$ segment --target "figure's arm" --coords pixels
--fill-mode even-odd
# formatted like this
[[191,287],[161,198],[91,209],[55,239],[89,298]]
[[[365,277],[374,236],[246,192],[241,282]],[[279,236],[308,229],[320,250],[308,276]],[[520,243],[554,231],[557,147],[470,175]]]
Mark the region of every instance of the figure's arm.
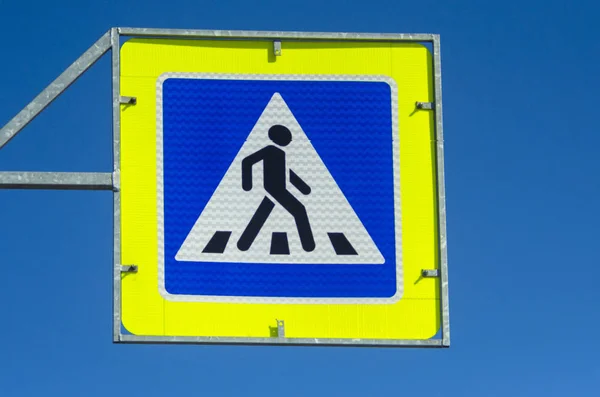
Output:
[[299,191],[305,195],[306,195],[310,194],[311,190],[310,186],[303,181],[294,171],[290,169],[290,181]]
[[252,188],[252,166],[259,161],[263,160],[265,147],[264,148],[246,157],[242,162],[242,188],[246,191],[250,191]]

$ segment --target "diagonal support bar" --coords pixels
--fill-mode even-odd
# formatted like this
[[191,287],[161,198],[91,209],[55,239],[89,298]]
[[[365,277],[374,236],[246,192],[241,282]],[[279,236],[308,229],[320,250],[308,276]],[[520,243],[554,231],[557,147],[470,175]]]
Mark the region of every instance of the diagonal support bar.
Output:
[[36,189],[59,190],[113,190],[113,177],[112,173],[86,173],[64,172],[0,172],[0,189]]
[[74,82],[102,56],[111,48],[110,31],[105,34],[84,53],[56,79],[34,99],[0,130],[0,149],[6,144],[15,136]]

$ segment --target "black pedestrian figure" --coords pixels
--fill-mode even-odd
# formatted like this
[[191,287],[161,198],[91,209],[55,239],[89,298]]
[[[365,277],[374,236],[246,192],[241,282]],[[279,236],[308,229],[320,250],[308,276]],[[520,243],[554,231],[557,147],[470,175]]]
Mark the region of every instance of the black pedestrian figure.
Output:
[[[285,151],[274,145],[269,145],[245,158],[242,162],[242,186],[245,191],[250,191],[252,187],[252,166],[263,160],[264,188],[269,194],[294,217],[303,249],[308,252],[315,250],[315,242],[304,205],[286,189],[286,170]],[[240,250],[245,251],[249,249],[274,208],[275,204],[269,198],[265,196],[240,238],[237,245]],[[274,125],[269,129],[268,136],[276,144],[283,147],[287,146],[293,138],[289,129],[281,125]],[[290,168],[290,182],[304,195],[309,195],[312,189]]]

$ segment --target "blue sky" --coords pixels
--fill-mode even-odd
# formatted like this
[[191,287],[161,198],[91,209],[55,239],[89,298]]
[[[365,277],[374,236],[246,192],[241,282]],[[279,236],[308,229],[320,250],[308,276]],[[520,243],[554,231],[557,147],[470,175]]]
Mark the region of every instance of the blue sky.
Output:
[[[596,396],[600,385],[600,366],[596,333],[600,323],[600,271],[597,252],[600,184],[597,152],[600,142],[595,109],[600,88],[597,17],[600,7],[594,2],[529,1],[507,2],[444,1],[410,2],[393,0],[360,2],[328,1],[167,1],[25,2],[0,0],[0,35],[3,47],[0,62],[0,124],[4,124],[111,26],[183,28],[377,32],[433,32],[442,36],[452,343],[448,350],[111,345],[111,257],[112,243],[111,194],[107,192],[58,192],[0,191],[0,262],[4,277],[0,293],[0,358],[0,396],[208,395],[213,396],[317,395],[342,396],[418,395],[437,396]],[[0,152],[0,170],[71,171],[111,171],[110,67],[106,57]]]

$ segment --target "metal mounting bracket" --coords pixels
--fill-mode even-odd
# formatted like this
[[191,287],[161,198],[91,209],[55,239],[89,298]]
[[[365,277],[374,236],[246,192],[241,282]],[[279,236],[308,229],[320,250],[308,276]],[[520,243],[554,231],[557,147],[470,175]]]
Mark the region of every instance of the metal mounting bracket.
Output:
[[417,109],[426,110],[433,110],[434,108],[434,103],[432,102],[416,102],[416,107]]
[[120,96],[120,104],[124,104],[135,105],[137,104],[137,99],[136,97],[124,96]]
[[278,338],[284,338],[285,336],[285,325],[283,320],[277,320],[277,334]]
[[273,48],[275,57],[276,56],[281,56],[282,54],[281,40],[277,40],[273,42]]
[[440,274],[438,269],[423,269],[421,272],[422,277],[427,278],[435,278],[439,277]]
[[120,270],[121,268],[121,273],[137,273],[138,269],[138,266],[136,265],[121,265]]

